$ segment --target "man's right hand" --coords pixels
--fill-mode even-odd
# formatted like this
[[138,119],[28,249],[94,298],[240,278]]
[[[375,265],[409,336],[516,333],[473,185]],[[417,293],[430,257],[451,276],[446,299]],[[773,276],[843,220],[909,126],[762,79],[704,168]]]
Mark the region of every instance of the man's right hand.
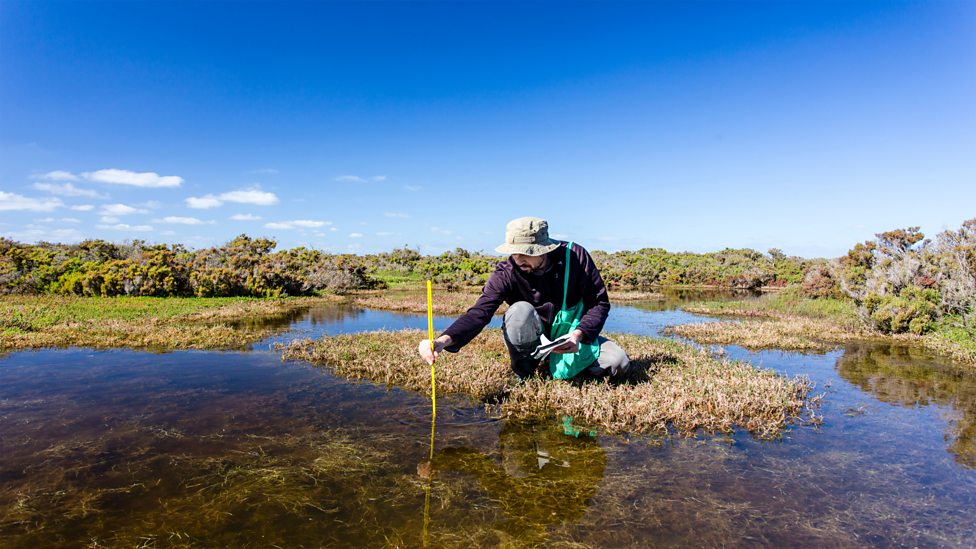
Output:
[[429,339],[422,339],[418,347],[418,351],[420,355],[428,364],[432,364],[442,350],[446,347],[450,345],[452,341],[450,337],[451,336],[443,335],[434,340],[434,347],[432,353],[430,341]]

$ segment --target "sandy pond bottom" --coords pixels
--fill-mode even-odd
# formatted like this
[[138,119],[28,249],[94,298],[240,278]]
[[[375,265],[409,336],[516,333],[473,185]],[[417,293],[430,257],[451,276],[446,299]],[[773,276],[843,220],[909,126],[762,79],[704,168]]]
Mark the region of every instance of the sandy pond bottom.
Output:
[[[186,352],[153,354],[124,351],[51,350],[10,354],[0,360],[0,547],[230,547],[421,546],[491,545],[606,546],[971,546],[976,536],[976,475],[972,435],[976,385],[972,376],[931,362],[931,358],[888,349],[859,347],[822,355],[726,350],[788,374],[807,373],[827,394],[822,427],[796,427],[777,442],[754,441],[747,433],[691,438],[586,436],[566,436],[561,419],[539,425],[496,421],[468,402],[439,397],[430,505],[425,518],[425,477],[418,474],[429,452],[429,400],[422,395],[334,378],[325,370],[298,363],[282,363],[276,353],[261,350],[245,353]],[[631,318],[636,332],[658,324],[653,313],[620,307],[616,322]],[[342,321],[311,317],[304,331]]]

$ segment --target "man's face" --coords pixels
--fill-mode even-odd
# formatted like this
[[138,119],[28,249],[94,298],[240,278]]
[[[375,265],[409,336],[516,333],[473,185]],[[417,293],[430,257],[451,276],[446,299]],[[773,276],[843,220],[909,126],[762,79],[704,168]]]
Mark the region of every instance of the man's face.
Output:
[[520,254],[513,254],[512,259],[521,270],[526,273],[531,274],[539,270],[544,264],[545,256],[532,256]]

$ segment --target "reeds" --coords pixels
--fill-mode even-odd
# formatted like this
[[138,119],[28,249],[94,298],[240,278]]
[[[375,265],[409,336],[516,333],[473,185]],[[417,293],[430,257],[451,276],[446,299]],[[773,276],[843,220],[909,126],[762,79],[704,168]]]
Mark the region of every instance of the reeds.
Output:
[[741,320],[691,324],[667,327],[665,333],[676,335],[707,344],[733,344],[752,349],[776,348],[776,349],[823,352],[832,349],[845,342],[884,338],[878,334],[841,327],[828,321],[796,317],[767,318],[755,320]]
[[331,298],[250,299],[246,298],[94,298],[59,296],[4,296],[0,302],[0,352],[21,349],[80,346],[98,348],[124,347],[153,350],[194,349],[240,349],[273,333],[277,329],[270,325],[235,325],[236,321],[243,319],[271,320],[289,315],[294,311]]
[[800,298],[786,293],[754,300],[729,302],[705,302],[685,307],[685,311],[698,314],[731,317],[736,320],[713,323],[700,323],[667,327],[666,333],[692,339],[703,344],[732,344],[751,349],[774,349],[822,352],[836,348],[844,343],[860,341],[875,341],[924,348],[967,365],[976,365],[976,349],[971,345],[965,345],[939,332],[919,336],[914,334],[882,334],[866,327],[858,321],[851,307],[832,299],[819,304],[817,300]]
[[[418,289],[374,291],[363,291],[350,294],[352,301],[355,305],[368,308],[398,312],[405,312],[421,314],[427,312],[426,290]],[[456,292],[438,292],[437,297],[433,304],[433,314],[444,316],[458,315],[464,312],[474,304],[480,295],[479,291],[460,291]],[[498,315],[503,314],[508,307],[503,303],[496,313]]]
[[661,293],[655,292],[616,290],[612,290],[608,292],[611,303],[619,301],[623,302],[640,301],[659,301],[665,299],[665,295]]
[[[804,378],[789,379],[769,370],[758,369],[749,364],[717,358],[696,347],[664,339],[622,334],[612,336],[630,355],[635,372],[630,382],[616,385],[603,382],[577,383],[537,378],[519,384],[508,366],[508,356],[499,330],[488,330],[457,354],[443,353],[437,364],[437,391],[465,394],[487,403],[492,411],[513,419],[548,418],[569,415],[577,422],[607,433],[639,432],[664,434],[673,428],[685,436],[699,432],[728,432],[741,427],[762,438],[775,437],[783,428],[813,413],[809,396],[812,384]],[[296,341],[283,348],[283,357],[327,366],[336,374],[425,392],[429,391],[429,370],[416,354],[416,345],[424,333],[409,330],[396,332],[374,332]]]

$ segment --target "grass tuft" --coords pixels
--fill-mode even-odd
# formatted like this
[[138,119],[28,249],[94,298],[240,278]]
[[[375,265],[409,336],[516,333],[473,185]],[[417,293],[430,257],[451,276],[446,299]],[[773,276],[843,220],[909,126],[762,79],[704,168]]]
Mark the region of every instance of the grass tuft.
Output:
[[294,311],[331,298],[297,298],[275,299],[237,298],[165,298],[131,297],[99,298],[43,295],[39,296],[3,296],[0,300],[0,352],[13,350],[79,346],[98,348],[112,348],[123,347],[154,350],[194,349],[240,349],[271,334],[275,329],[258,325],[238,325],[241,319],[270,319],[286,317]]
[[[741,427],[764,439],[777,436],[783,428],[812,413],[808,396],[813,385],[804,378],[789,379],[769,370],[758,369],[747,363],[719,359],[696,347],[664,339],[622,334],[612,336],[631,356],[635,371],[632,382],[618,385],[601,382],[576,384],[548,379],[534,379],[519,384],[508,367],[508,357],[499,330],[489,330],[456,354],[445,353],[436,365],[438,392],[464,394],[487,403],[502,415],[516,420],[572,416],[574,420],[608,433],[640,432],[664,434],[673,428],[685,436],[699,432],[728,432]],[[335,374],[426,392],[430,390],[430,370],[416,354],[416,343],[425,335],[418,330],[376,332],[325,337],[319,340],[296,341],[283,348],[283,357],[328,366]]]
[[781,292],[765,295],[758,299],[718,302],[700,302],[684,307],[686,311],[698,314],[733,317],[737,320],[714,323],[689,324],[669,327],[666,333],[688,338],[704,344],[733,344],[752,349],[777,349],[821,352],[835,348],[844,343],[859,341],[877,341],[924,348],[969,365],[976,365],[976,344],[971,333],[947,321],[936,327],[935,332],[921,336],[910,334],[883,334],[865,327],[858,317],[854,303],[845,300],[805,298],[792,288]]

